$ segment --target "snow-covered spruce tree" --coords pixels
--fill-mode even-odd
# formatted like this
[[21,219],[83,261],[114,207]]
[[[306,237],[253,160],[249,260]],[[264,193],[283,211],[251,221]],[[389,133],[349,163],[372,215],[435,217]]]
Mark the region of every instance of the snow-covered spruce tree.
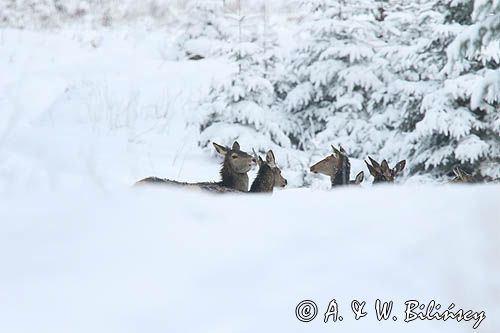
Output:
[[[414,162],[423,169],[430,170],[436,177],[449,173],[454,166],[459,165],[464,169],[476,175],[477,179],[499,179],[500,173],[500,2],[492,0],[476,0],[471,17],[473,23],[465,28],[447,48],[447,63],[442,72],[447,77],[438,88],[424,97],[422,104],[423,119],[417,123],[412,136],[414,153],[412,157]],[[468,18],[463,11],[457,11],[455,6],[450,6],[447,19],[455,19],[454,14],[467,23]],[[468,1],[462,0],[452,2],[467,8]]]
[[264,2],[260,9],[261,16],[258,18],[262,21],[256,22],[255,27],[259,28],[255,31],[256,35],[254,39],[261,48],[262,50],[263,76],[273,84],[278,104],[285,96],[285,88],[283,87],[284,75],[286,68],[283,59],[283,54],[281,45],[278,43],[277,24],[273,20],[268,3]]
[[301,2],[301,6],[304,12],[300,25],[299,43],[297,49],[292,53],[290,62],[291,84],[293,88],[288,92],[284,105],[285,110],[292,114],[297,123],[290,137],[295,146],[303,150],[309,150],[317,147],[327,149],[332,143],[336,145],[341,144],[354,156],[360,156],[379,150],[384,140],[376,132],[385,130],[385,124],[375,124],[370,122],[374,115],[371,94],[383,84],[380,78],[381,69],[373,60],[377,38],[377,22],[373,12],[377,9],[372,1],[339,0],[341,1],[313,0]]
[[[373,94],[374,104],[382,111],[377,120],[391,129],[384,146],[380,151],[381,155],[398,159],[407,158],[412,155],[413,149],[411,133],[415,130],[416,124],[423,119],[425,111],[421,107],[424,96],[435,91],[440,87],[442,80],[441,70],[446,63],[446,48],[463,28],[461,24],[449,17],[452,11],[448,2],[444,4],[442,0],[418,0],[410,2],[398,0],[381,4],[384,20],[379,24],[380,30],[380,36],[384,43],[377,53],[376,60],[384,69],[384,81],[388,83]],[[414,164],[410,158],[408,168],[413,172],[418,171],[418,163]],[[457,12],[463,14],[463,9]]]
[[[289,165],[288,154],[285,150],[291,146],[288,133],[291,127],[290,119],[277,106],[278,97],[275,90],[274,74],[276,66],[280,61],[277,53],[277,42],[272,37],[272,25],[266,27],[266,42],[263,35],[257,36],[253,32],[249,33],[243,30],[245,26],[242,15],[240,19],[232,20],[236,25],[232,27],[237,33],[238,38],[227,45],[226,52],[227,60],[233,68],[231,73],[222,81],[214,84],[207,99],[201,106],[201,112],[196,116],[200,118],[196,121],[200,127],[200,145],[204,147],[208,145],[210,141],[219,141],[227,145],[237,139],[243,146],[251,146],[261,153],[273,148],[279,157],[280,166],[285,167]],[[262,17],[261,24],[266,24]]]
[[200,127],[201,133],[200,141],[203,147],[216,138],[226,143],[236,139],[253,144],[254,148],[262,151],[276,146],[289,147],[290,143],[286,132],[289,128],[287,117],[275,107],[276,103],[276,96],[273,84],[265,74],[265,69],[269,70],[269,63],[265,64],[263,50],[255,43],[247,43],[243,42],[234,45],[229,54],[229,58],[235,66],[234,72],[223,82],[212,87],[208,101],[202,105],[203,113]]
[[223,47],[223,43],[229,38],[228,29],[224,15],[224,0],[195,0],[187,5],[184,17],[185,21],[181,28],[181,33],[177,38],[177,44],[183,55],[189,58],[199,56],[205,57],[221,53]]

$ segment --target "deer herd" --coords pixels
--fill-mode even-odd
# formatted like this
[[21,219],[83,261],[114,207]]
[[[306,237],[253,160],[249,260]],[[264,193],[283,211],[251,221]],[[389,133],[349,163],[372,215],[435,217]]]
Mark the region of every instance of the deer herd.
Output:
[[[275,157],[272,149],[267,152],[264,161],[254,150],[252,155],[240,149],[239,143],[235,141],[231,148],[213,143],[215,149],[224,159],[220,170],[221,182],[206,182],[188,183],[155,177],[150,177],[140,180],[135,184],[140,185],[147,184],[166,185],[191,188],[220,193],[231,192],[272,193],[275,187],[283,187],[287,186],[287,180],[282,176],[280,168],[276,164]],[[310,167],[312,173],[325,175],[330,177],[332,187],[348,185],[359,185],[364,179],[364,171],[359,172],[352,181],[350,177],[351,166],[348,155],[341,145],[338,149],[332,145],[333,153]],[[386,159],[379,163],[368,156],[369,162],[365,161],[370,173],[374,178],[373,183],[394,182],[395,178],[402,172],[406,164],[406,160],[399,161],[392,169]],[[453,170],[455,177],[451,182],[456,183],[472,181],[472,177],[457,167]],[[249,189],[249,178],[247,174],[255,163],[259,166],[258,172]]]

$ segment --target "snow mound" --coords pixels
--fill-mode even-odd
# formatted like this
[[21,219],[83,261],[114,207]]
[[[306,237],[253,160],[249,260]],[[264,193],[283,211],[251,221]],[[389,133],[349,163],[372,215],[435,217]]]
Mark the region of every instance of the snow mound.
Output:
[[[90,186],[74,191],[35,192],[3,198],[1,207],[0,258],[2,265],[0,280],[0,331],[5,332],[181,332],[304,332],[359,331],[382,332],[471,332],[473,322],[439,321],[404,322],[404,301],[414,299],[426,304],[433,299],[445,307],[454,302],[458,308],[485,311],[486,317],[479,329],[483,332],[497,332],[500,328],[497,290],[500,273],[498,266],[500,225],[499,186],[483,186],[399,187],[395,186],[335,190],[331,191],[283,190],[272,195],[217,195],[153,188],[123,188],[116,191],[100,191]],[[295,305],[306,299],[314,300],[319,306],[319,316],[311,323],[299,322],[295,316]],[[393,300],[397,321],[377,322],[373,309],[376,298],[386,301]],[[322,317],[332,298],[338,302],[344,321],[325,324]],[[367,302],[368,317],[355,321],[349,303],[355,299]]]

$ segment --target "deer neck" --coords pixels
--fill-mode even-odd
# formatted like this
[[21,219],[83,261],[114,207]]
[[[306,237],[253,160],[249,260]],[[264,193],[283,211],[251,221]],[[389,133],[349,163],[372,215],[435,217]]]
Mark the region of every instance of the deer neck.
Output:
[[350,170],[351,166],[348,158],[347,157],[343,157],[338,171],[333,178],[332,176],[331,178],[331,182],[332,186],[347,185],[349,184],[350,172]]
[[274,174],[272,170],[269,166],[264,164],[260,167],[257,175],[251,186],[250,192],[273,192],[274,184]]
[[247,173],[236,173],[226,161],[224,161],[220,173],[222,180],[220,185],[238,190],[244,192],[248,192],[248,188],[249,180]]

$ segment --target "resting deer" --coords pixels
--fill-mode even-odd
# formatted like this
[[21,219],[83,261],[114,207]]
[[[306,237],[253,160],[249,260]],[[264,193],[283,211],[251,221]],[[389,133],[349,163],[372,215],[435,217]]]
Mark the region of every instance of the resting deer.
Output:
[[341,150],[336,149],[332,144],[333,153],[317,163],[310,167],[310,171],[314,173],[318,173],[330,176],[331,182],[332,187],[346,185],[359,185],[363,181],[364,177],[363,171],[357,174],[354,180],[350,180],[350,171],[351,167],[349,159],[345,150],[340,145],[339,148]]
[[154,177],[149,177],[139,181],[137,184],[164,184],[178,186],[188,186],[195,187],[214,192],[248,192],[249,180],[247,173],[256,161],[254,157],[240,149],[240,146],[236,140],[231,148],[226,147],[213,143],[214,147],[218,153],[225,157],[220,171],[220,173],[222,180],[219,182],[209,182],[187,183]]
[[403,160],[397,163],[395,167],[391,169],[388,164],[387,160],[383,160],[381,164],[377,162],[370,157],[368,157],[372,165],[365,161],[370,173],[374,178],[373,183],[390,182],[394,182],[395,177],[399,175],[405,167],[406,163],[406,160]]
[[453,168],[453,170],[454,176],[456,177],[449,182],[451,183],[473,183],[474,181],[474,177],[471,175],[467,173],[458,167]]
[[255,158],[259,166],[259,171],[251,186],[250,191],[255,193],[262,192],[273,192],[274,187],[284,187],[287,185],[287,181],[281,174],[281,169],[276,165],[274,153],[270,150],[266,153],[266,158],[265,162],[259,155],[258,157],[254,150]]

